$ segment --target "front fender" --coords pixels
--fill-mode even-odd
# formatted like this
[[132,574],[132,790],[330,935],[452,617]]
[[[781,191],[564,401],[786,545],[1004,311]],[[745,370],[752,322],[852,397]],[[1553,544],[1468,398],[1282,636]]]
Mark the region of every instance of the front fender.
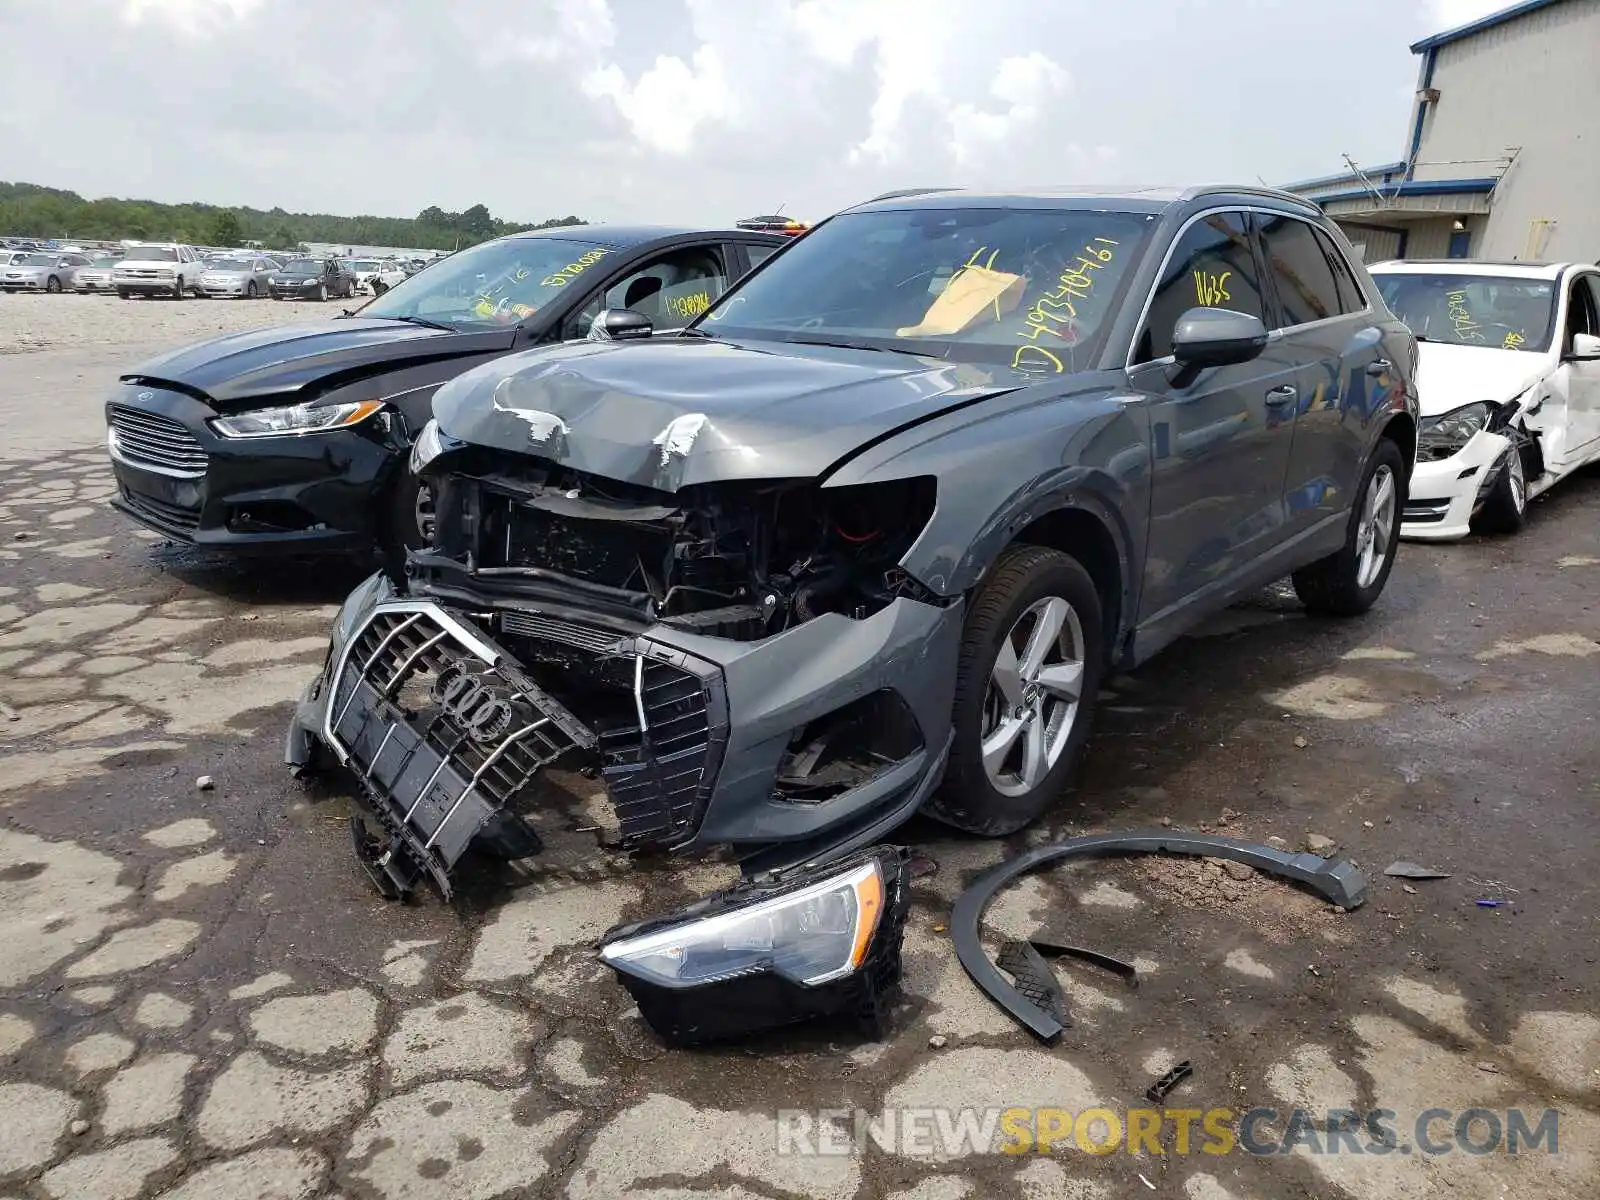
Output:
[[1040,397],[1034,389],[1006,394],[915,427],[858,455],[829,477],[827,485],[838,486],[930,474],[938,479],[935,513],[901,562],[909,574],[943,597],[962,594],[974,587],[1002,551],[1026,526],[1055,511],[1076,510],[1090,514],[1103,526],[1116,548],[1126,590],[1141,574],[1149,512],[1151,463],[1148,418],[1143,406],[1129,403],[1104,375],[1084,377],[1071,391]]

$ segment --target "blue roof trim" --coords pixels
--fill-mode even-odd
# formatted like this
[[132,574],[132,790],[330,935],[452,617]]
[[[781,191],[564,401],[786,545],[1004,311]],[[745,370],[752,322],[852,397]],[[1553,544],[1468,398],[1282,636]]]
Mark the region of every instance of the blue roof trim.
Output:
[[[1387,199],[1409,196],[1455,194],[1487,194],[1493,192],[1498,180],[1491,178],[1427,181],[1410,181],[1379,189]],[[1307,198],[1320,205],[1336,201],[1372,197],[1372,192],[1364,188]]]
[[1410,45],[1411,53],[1419,53],[1470,37],[1486,30],[1561,2],[1561,0],[1523,0],[1523,2],[1491,14],[1469,23],[1428,37]]
[[[1294,190],[1348,182],[1354,182],[1358,179],[1354,173],[1347,171],[1342,173],[1296,181],[1282,185],[1283,190]],[[1364,173],[1370,177],[1403,170],[1407,164],[1403,162],[1393,162],[1362,169]]]

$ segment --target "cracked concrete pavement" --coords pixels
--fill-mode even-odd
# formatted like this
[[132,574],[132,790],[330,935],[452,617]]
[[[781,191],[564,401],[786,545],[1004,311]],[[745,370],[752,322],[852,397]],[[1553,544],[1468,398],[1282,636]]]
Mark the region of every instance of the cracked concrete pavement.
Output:
[[[1595,851],[1600,563],[1600,475],[1575,479],[1538,504],[1519,538],[1405,549],[1380,608],[1356,623],[1311,622],[1278,591],[1240,605],[1136,673],[1111,679],[1079,787],[1046,825],[999,844],[959,838],[917,821],[903,835],[939,867],[919,880],[905,945],[906,991],[883,1042],[822,1028],[694,1054],[661,1047],[591,951],[593,937],[615,920],[664,910],[728,881],[724,863],[629,863],[596,840],[603,804],[580,775],[554,773],[534,814],[548,853],[518,864],[483,866],[455,904],[386,905],[371,892],[350,853],[344,788],[292,783],[279,763],[288,702],[317,666],[333,607],[361,572],[318,565],[254,567],[196,555],[134,529],[108,509],[100,400],[117,371],[177,334],[154,303],[113,308],[117,332],[0,359],[0,702],[0,908],[7,916],[0,965],[0,1196],[67,1198],[694,1197],[1104,1198],[1148,1194],[1216,1200],[1578,1197],[1600,1193],[1600,1022]],[[1274,1155],[1128,1155],[865,1152],[841,1157],[779,1156],[778,1110],[942,1106],[1136,1107],[1153,1076],[1184,1057],[1196,1068],[1168,1103],[1197,1108],[1391,1108],[1405,1121],[1426,1108],[1559,1110],[1560,1154]],[[1211,862],[1133,860],[1072,866],[1019,883],[990,910],[991,937],[1046,931],[1140,963],[1138,991],[1076,964],[1059,971],[1074,1023],[1056,1048],[1038,1047],[977,992],[955,965],[945,924],[961,885],[1006,853],[1057,835],[1163,821],[1256,838],[1327,835],[1374,876],[1367,906],[1341,914],[1285,886]],[[1380,874],[1394,857],[1442,867],[1452,878],[1413,885]],[[0,297],[0,340],[21,306],[85,303],[72,298]]]

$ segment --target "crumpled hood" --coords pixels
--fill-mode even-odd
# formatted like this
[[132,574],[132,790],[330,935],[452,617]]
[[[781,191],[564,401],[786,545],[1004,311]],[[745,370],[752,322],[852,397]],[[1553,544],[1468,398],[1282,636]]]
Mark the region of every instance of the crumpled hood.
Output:
[[515,335],[512,329],[454,333],[399,322],[356,317],[330,320],[298,326],[279,326],[241,332],[188,346],[145,362],[122,377],[172,382],[204,392],[220,407],[238,409],[264,397],[280,398],[282,394],[337,374],[341,375],[374,367],[397,368],[411,363],[481,354],[510,348]]
[[1438,416],[1469,404],[1485,401],[1500,403],[1513,399],[1537,381],[1547,369],[1549,359],[1543,354],[1481,346],[1465,346],[1434,342],[1419,343],[1419,363],[1417,380],[1421,413],[1424,417]]
[[434,397],[434,413],[443,433],[460,440],[550,459],[580,471],[665,490],[720,480],[816,477],[864,444],[959,405],[1022,386],[1022,378],[1008,371],[941,363],[902,354],[783,344],[665,337],[634,342],[570,343],[487,362],[447,383]]

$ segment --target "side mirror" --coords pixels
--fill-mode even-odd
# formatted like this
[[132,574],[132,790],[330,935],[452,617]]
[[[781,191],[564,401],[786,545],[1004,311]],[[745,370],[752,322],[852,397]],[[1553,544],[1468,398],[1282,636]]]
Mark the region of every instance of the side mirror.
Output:
[[1567,356],[1570,360],[1589,360],[1600,359],[1600,337],[1593,335],[1581,333],[1574,333],[1572,340],[1571,348]]
[[587,337],[592,341],[608,341],[637,340],[652,337],[653,325],[649,318],[631,308],[604,309],[592,320]]

